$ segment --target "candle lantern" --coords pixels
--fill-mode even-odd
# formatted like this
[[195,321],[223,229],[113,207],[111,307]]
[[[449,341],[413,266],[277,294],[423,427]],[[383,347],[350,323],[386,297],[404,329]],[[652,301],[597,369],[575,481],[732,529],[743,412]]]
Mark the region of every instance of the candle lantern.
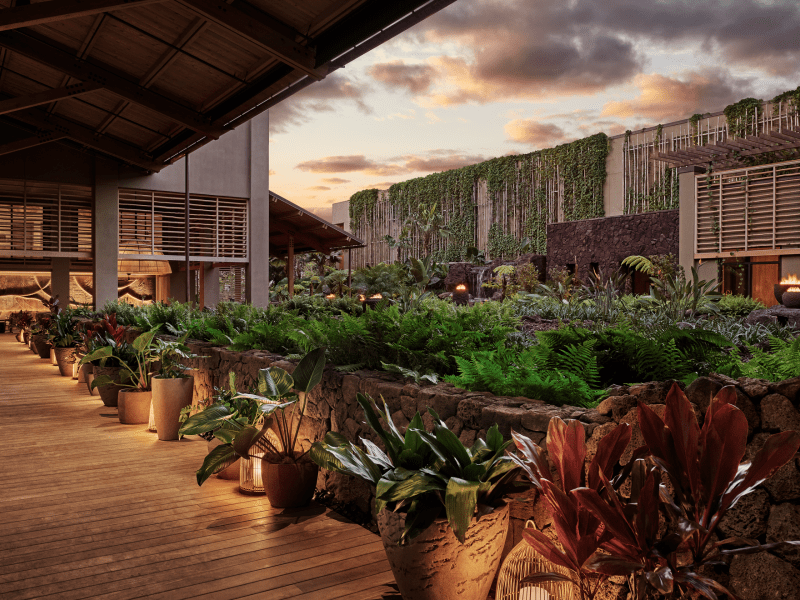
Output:
[[262,459],[265,453],[253,447],[250,451],[250,459],[240,459],[240,476],[239,489],[241,493],[253,495],[258,495],[265,494],[265,490],[262,477]]
[[[547,560],[524,540],[513,548],[504,561],[499,572],[495,598],[499,600],[577,600],[577,591],[575,585],[567,581],[547,581],[534,584],[520,584],[525,577],[539,573],[556,573],[571,577],[570,571]],[[535,524],[530,520],[526,522],[526,527],[535,528]]]
[[454,302],[458,305],[467,305],[469,301],[469,294],[468,290],[467,285],[462,283],[462,284],[457,285],[453,293],[453,298]]

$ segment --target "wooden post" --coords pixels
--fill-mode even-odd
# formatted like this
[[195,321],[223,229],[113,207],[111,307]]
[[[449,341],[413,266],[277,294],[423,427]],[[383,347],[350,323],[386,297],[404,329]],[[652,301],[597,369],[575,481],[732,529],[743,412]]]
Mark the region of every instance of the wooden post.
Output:
[[290,235],[288,245],[287,267],[288,289],[289,298],[293,298],[294,292],[294,271],[295,267],[294,254],[294,240]]
[[186,292],[186,303],[191,302],[191,280],[190,257],[190,202],[189,179],[189,155],[187,152],[184,157],[185,163],[185,266],[186,276],[185,280]]
[[352,297],[352,248],[348,248],[348,280],[349,296]]

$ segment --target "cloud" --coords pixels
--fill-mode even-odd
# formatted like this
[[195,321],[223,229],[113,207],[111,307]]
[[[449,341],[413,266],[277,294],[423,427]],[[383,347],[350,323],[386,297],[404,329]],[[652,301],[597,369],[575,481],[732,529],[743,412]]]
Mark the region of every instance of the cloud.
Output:
[[654,121],[682,119],[696,113],[720,110],[732,102],[753,94],[752,80],[733,76],[728,71],[707,68],[695,71],[688,71],[673,77],[657,74],[642,74],[635,77],[634,82],[639,89],[639,95],[631,100],[609,102],[602,109],[601,116],[628,119],[637,117]]
[[309,207],[306,209],[319,217],[329,222],[333,221],[332,220],[332,207],[329,205],[325,206]]
[[337,177],[334,177],[330,178],[324,178],[322,181],[326,183],[334,185],[341,184],[349,183],[351,180],[339,178]]
[[384,190],[387,189],[393,185],[398,182],[381,182],[379,183],[372,183],[365,187],[370,188],[372,188]]
[[453,150],[440,149],[429,151],[421,155],[406,155],[387,159],[381,162],[368,159],[363,155],[332,156],[306,161],[298,164],[295,168],[305,172],[320,173],[336,173],[359,172],[374,176],[383,176],[402,175],[412,173],[429,173],[448,170],[483,161],[487,158],[481,155],[467,154]]
[[531,144],[541,148],[547,148],[565,140],[566,134],[562,128],[552,123],[542,123],[532,119],[516,119],[509,122],[505,125],[504,129],[509,139],[515,142]]
[[435,69],[429,65],[421,64],[407,64],[401,60],[396,60],[384,63],[377,63],[371,66],[367,71],[370,76],[387,87],[394,89],[405,90],[413,94],[417,94],[427,91],[430,87],[436,74]]
[[318,113],[333,112],[341,107],[343,103],[349,103],[355,105],[358,110],[365,114],[372,114],[372,110],[365,100],[366,96],[371,90],[370,86],[355,79],[351,79],[339,73],[334,73],[321,81],[313,83],[308,87],[270,109],[270,128],[272,133],[285,133],[293,127],[310,122]]
[[306,188],[306,189],[314,191],[328,191],[332,189],[330,187],[318,185],[319,186],[314,186]]
[[425,106],[447,106],[469,102],[484,103],[515,98],[538,98],[554,94],[590,94],[627,81],[641,69],[645,60],[632,41],[592,26],[583,16],[585,0],[557,3],[541,0],[484,0],[480,2],[457,3],[438,13],[424,23],[421,35],[426,41],[436,43],[450,42],[460,45],[465,51],[457,55],[445,55],[432,58],[427,63],[437,72],[429,91],[419,96],[418,101]]

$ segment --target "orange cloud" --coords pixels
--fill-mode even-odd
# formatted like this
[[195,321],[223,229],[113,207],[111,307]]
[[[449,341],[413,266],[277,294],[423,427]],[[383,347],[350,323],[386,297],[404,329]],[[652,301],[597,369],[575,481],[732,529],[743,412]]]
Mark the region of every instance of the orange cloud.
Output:
[[551,123],[543,123],[530,119],[515,119],[506,124],[504,128],[506,134],[510,140],[521,143],[533,144],[540,148],[544,148],[552,146],[564,140],[566,136],[564,130],[560,127]]

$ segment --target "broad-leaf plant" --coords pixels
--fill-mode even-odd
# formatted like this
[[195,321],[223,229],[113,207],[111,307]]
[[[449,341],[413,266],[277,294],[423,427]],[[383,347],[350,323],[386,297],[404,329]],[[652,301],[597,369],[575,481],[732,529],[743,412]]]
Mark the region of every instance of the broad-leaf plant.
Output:
[[298,463],[309,460],[306,452],[297,446],[299,432],[308,402],[307,396],[321,381],[325,364],[325,348],[319,348],[308,353],[299,363],[292,374],[278,367],[259,370],[256,393],[240,393],[236,391],[234,378],[230,376],[230,384],[233,394],[232,401],[246,401],[236,405],[215,404],[188,419],[179,432],[183,435],[199,434],[211,431],[223,444],[215,448],[209,453],[196,474],[199,485],[240,458],[249,459],[251,450],[255,447],[264,452],[264,460],[275,463]]
[[[711,401],[701,428],[686,396],[675,383],[667,396],[664,420],[649,407],[639,403],[638,418],[645,445],[634,450],[631,459],[623,468],[616,464],[630,442],[630,427],[623,423],[601,440],[597,453],[584,475],[585,443],[582,425],[553,418],[548,429],[547,450],[555,468],[555,477],[542,449],[524,436],[513,434],[520,456],[516,458],[543,497],[546,509],[552,515],[559,544],[537,530],[525,530],[525,539],[548,560],[571,571],[582,600],[595,598],[603,581],[611,576],[629,576],[637,599],[700,597],[712,600],[737,597],[709,575],[707,570],[732,555],[770,550],[784,544],[800,545],[800,541],[765,544],[740,538],[718,539],[717,528],[724,516],[739,501],[794,457],[800,446],[800,434],[790,431],[771,435],[751,462],[741,462],[745,455],[748,426],[744,413],[735,406],[736,394],[733,387],[725,387]],[[526,583],[563,579],[564,574],[544,573],[527,578]],[[629,480],[629,492],[621,485]]]
[[360,478],[376,486],[376,512],[385,509],[406,514],[405,527],[400,539],[401,544],[410,541],[427,529],[437,518],[446,518],[456,537],[462,544],[473,517],[480,518],[500,506],[504,495],[519,488],[513,484],[520,470],[505,451],[512,442],[504,442],[496,424],[488,430],[486,440],[479,439],[467,449],[432,408],[428,409],[434,423],[433,432],[426,432],[419,412],[411,419],[404,436],[394,424],[387,405],[381,410],[363,394],[357,394],[357,400],[364,412],[367,422],[383,442],[385,451],[367,439],[360,439],[365,450],[335,432],[329,432],[322,442],[315,443],[311,450],[311,458],[323,468]]

